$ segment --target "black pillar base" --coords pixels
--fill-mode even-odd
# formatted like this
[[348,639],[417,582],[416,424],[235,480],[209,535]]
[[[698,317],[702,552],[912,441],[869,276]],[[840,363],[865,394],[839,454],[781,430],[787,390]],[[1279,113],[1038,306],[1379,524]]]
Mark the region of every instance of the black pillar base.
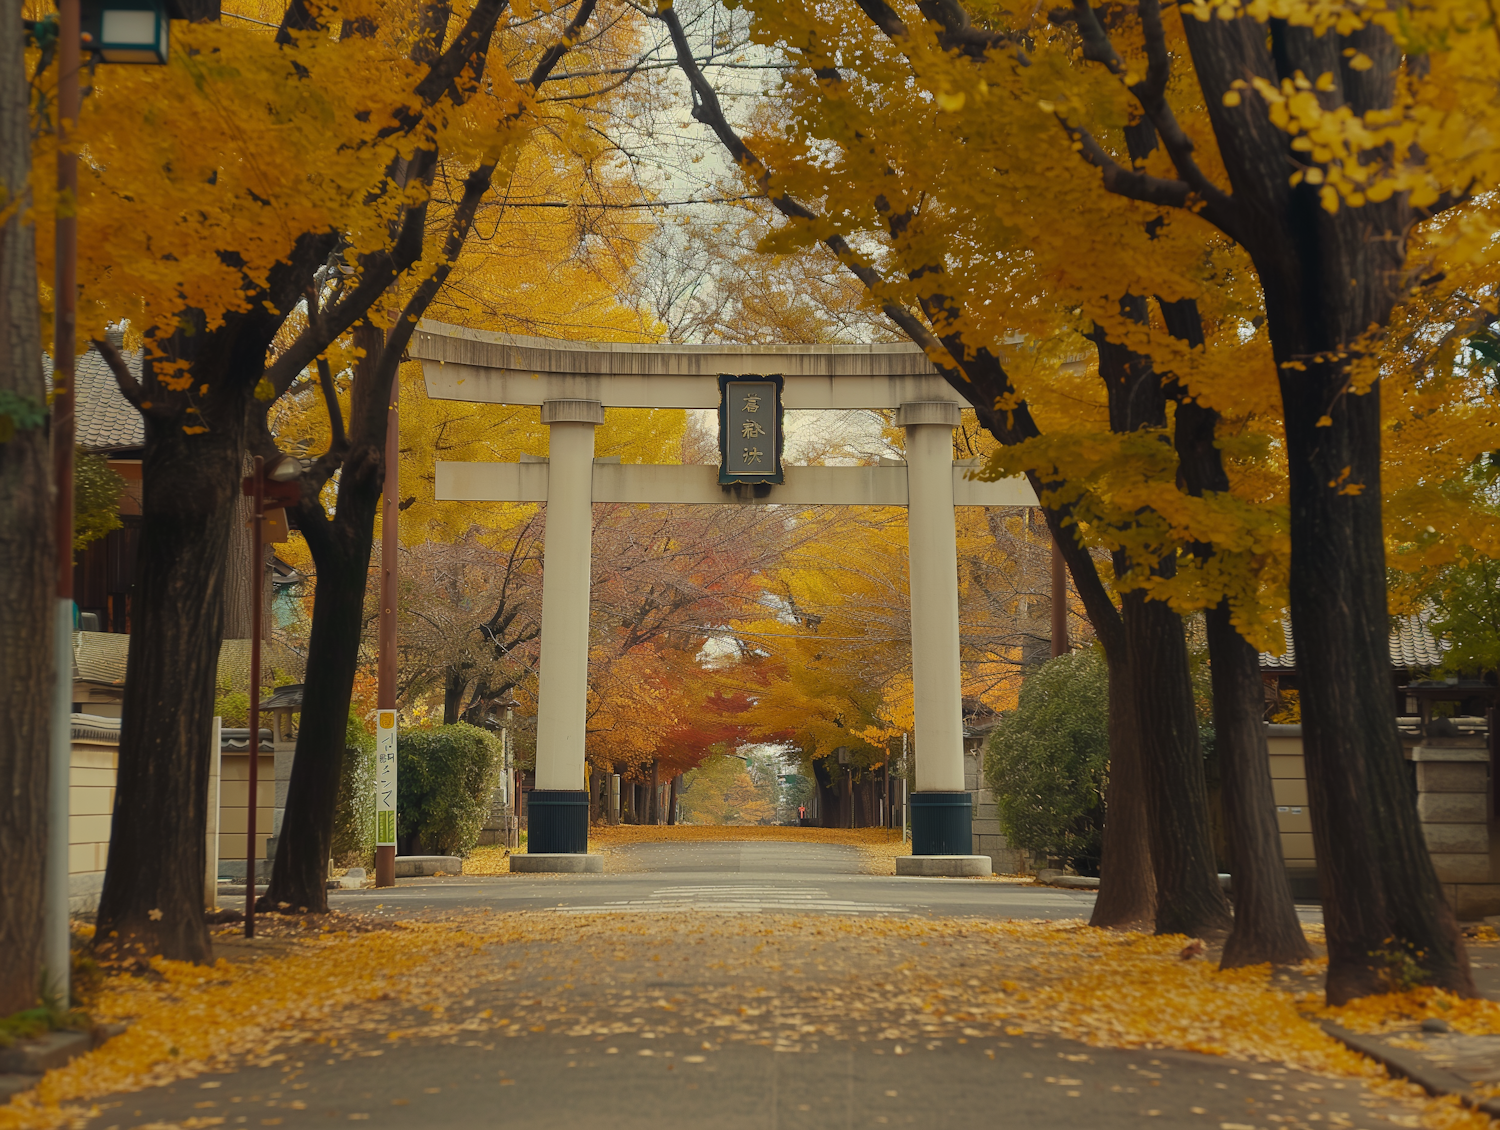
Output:
[[588,849],[589,798],[586,790],[537,790],[527,793],[529,825],[528,832],[528,852],[532,854],[586,854]]
[[973,854],[972,833],[972,794],[965,792],[929,792],[912,792],[909,796],[913,855],[966,856]]

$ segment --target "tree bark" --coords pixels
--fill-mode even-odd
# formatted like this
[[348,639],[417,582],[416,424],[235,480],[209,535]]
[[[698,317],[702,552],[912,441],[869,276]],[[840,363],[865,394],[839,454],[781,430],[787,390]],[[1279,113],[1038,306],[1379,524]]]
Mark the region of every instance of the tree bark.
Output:
[[668,806],[666,823],[670,826],[675,826],[677,822],[677,815],[679,791],[682,774],[678,773],[671,778],[670,787],[670,794]]
[[133,624],[130,639],[110,848],[94,943],[102,952],[159,954],[168,958],[201,962],[211,959],[211,945],[202,910],[209,759],[231,525],[238,513],[245,402],[217,414],[208,432],[188,436],[178,420],[147,418]]
[[[52,669],[53,578],[55,554],[47,429],[40,423],[18,428],[0,445],[0,861],[0,954],[0,1017],[35,1006],[40,988]],[[40,415],[45,404],[36,267],[35,225],[30,221],[28,90],[19,0],[0,3],[0,21],[13,30],[0,36],[0,200],[13,205],[0,228],[0,389],[30,402]]]
[[649,823],[654,826],[662,824],[661,805],[660,772],[660,762],[654,758],[651,763],[651,768],[649,802]]
[[1234,628],[1227,600],[1206,611],[1206,618],[1224,818],[1231,859],[1235,923],[1223,949],[1221,968],[1265,963],[1292,964],[1313,956],[1296,914],[1284,865],[1263,723],[1264,701],[1257,650]]
[[1110,756],[1099,892],[1090,920],[1090,926],[1120,929],[1147,929],[1154,925],[1156,910],[1156,884],[1151,857],[1144,771],[1141,759],[1139,730],[1135,714],[1130,662],[1121,648],[1104,648],[1109,679],[1108,728]]
[[1127,659],[1135,675],[1131,687],[1143,752],[1152,862],[1157,891],[1156,933],[1218,936],[1230,930],[1231,910],[1219,882],[1209,835],[1206,786],[1189,670],[1189,662],[1181,618],[1163,602],[1148,599],[1136,588],[1122,595],[1122,614],[1127,642]]

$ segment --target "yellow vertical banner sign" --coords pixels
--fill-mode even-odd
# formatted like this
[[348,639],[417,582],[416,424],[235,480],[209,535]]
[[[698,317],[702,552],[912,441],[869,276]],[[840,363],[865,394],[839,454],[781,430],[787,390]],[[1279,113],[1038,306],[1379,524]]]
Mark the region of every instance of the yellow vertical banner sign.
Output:
[[379,710],[377,715],[376,772],[376,846],[394,846],[396,842],[397,749],[396,710]]

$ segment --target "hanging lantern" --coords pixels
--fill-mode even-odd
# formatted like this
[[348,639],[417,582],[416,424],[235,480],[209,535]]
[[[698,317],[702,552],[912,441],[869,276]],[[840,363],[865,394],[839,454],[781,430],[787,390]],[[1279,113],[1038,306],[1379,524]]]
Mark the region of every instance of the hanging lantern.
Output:
[[169,20],[173,14],[162,0],[81,0],[81,23],[84,50],[94,52],[106,63],[166,64],[169,47]]

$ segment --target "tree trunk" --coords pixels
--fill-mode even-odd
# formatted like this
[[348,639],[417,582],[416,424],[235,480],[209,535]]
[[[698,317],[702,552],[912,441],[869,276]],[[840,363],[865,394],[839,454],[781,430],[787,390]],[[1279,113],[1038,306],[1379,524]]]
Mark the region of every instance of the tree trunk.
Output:
[[445,674],[444,685],[444,725],[452,725],[459,721],[465,692],[469,682],[468,678],[451,666]]
[[667,813],[667,824],[674,827],[677,823],[679,791],[682,774],[678,773],[671,778],[669,803]]
[[1145,785],[1135,713],[1130,664],[1121,649],[1104,648],[1109,678],[1108,729],[1110,755],[1103,836],[1099,893],[1090,920],[1090,926],[1120,929],[1149,929],[1154,923],[1156,911],[1156,884],[1151,858]]
[[236,428],[233,411],[222,411],[207,432],[187,436],[178,420],[147,419],[133,627],[130,638],[110,847],[94,942],[101,951],[139,952],[198,962],[211,960],[211,945],[203,914],[207,786],[217,670],[223,624],[227,553],[240,490],[244,402]]
[[[1263,690],[1256,649],[1234,628],[1227,599],[1205,612],[1211,672],[1217,747],[1221,769],[1221,798],[1233,879],[1234,923],[1223,952],[1221,967],[1301,961],[1311,956],[1290,892],[1275,814],[1275,800],[1265,739]],[[1216,438],[1219,414],[1183,394],[1178,403],[1173,432],[1182,476],[1191,495],[1230,490]],[[1195,348],[1203,343],[1201,322],[1195,301],[1159,303],[1169,331]],[[1199,550],[1204,557],[1213,552],[1211,545]]]
[[654,759],[651,763],[650,791],[649,796],[649,823],[654,826],[662,824],[661,811],[660,769],[659,760]]
[[[1470,997],[1476,992],[1453,910],[1443,896],[1418,819],[1395,722],[1391,693],[1385,562],[1381,520],[1379,391],[1343,396],[1348,376],[1341,367],[1308,364],[1308,371],[1282,380],[1289,457],[1292,543],[1290,600],[1301,687],[1304,756],[1329,951],[1327,998],[1332,1005],[1386,989],[1399,965],[1410,959],[1426,972],[1428,984]],[[1345,481],[1361,485],[1359,493],[1343,493]],[[1318,415],[1332,416],[1332,425],[1317,426]]]
[[[0,954],[0,1017],[37,1004],[41,962],[52,673],[55,552],[47,429],[38,424],[18,429],[0,447],[0,861]],[[0,198],[14,203],[0,228],[0,389],[29,401],[40,414],[45,403],[37,296],[35,229],[30,221],[28,93],[19,0],[0,3],[0,17],[13,31],[0,36]]]
[[385,435],[394,365],[385,358],[382,332],[365,324],[356,329],[353,342],[366,351],[358,363],[351,407],[352,440],[340,472],[336,511],[329,520],[311,484],[305,481],[297,519],[314,561],[318,579],[309,642],[303,706],[278,849],[265,902],[268,909],[280,907],[316,913],[327,912],[326,869],[331,847],[343,747],[363,631],[363,613],[375,523],[384,482]]
[[[1405,192],[1330,212],[1321,206],[1319,187],[1288,182],[1289,134],[1265,126],[1266,105],[1251,85],[1232,109],[1223,104],[1231,83],[1258,78],[1274,88],[1302,73],[1337,76],[1331,111],[1341,96],[1356,117],[1389,108],[1404,69],[1401,49],[1384,29],[1369,24],[1341,37],[1275,20],[1269,26],[1242,15],[1234,20],[1184,21],[1184,30],[1242,224],[1238,233],[1260,276],[1283,406],[1289,479],[1291,544],[1290,601],[1301,686],[1304,753],[1329,952],[1326,996],[1332,1005],[1385,988],[1399,968],[1414,963],[1428,984],[1467,996],[1475,993],[1468,959],[1424,841],[1405,769],[1391,698],[1380,474],[1381,440],[1378,380],[1363,396],[1350,390],[1357,344],[1372,325],[1383,326],[1407,284],[1407,235],[1422,219]],[[1348,60],[1358,52],[1367,63],[1360,72]]]
[[1122,611],[1129,662],[1135,674],[1132,690],[1143,753],[1152,861],[1157,893],[1156,933],[1160,934],[1215,935],[1226,934],[1233,922],[1230,907],[1220,885],[1209,833],[1206,786],[1182,620],[1170,607],[1136,589],[1122,595]]
[[1228,602],[1222,601],[1206,613],[1217,745],[1221,769],[1223,812],[1232,861],[1234,925],[1223,949],[1222,968],[1265,963],[1289,964],[1308,959],[1312,954],[1295,911],[1283,861],[1263,723],[1264,699],[1256,649],[1232,626]]

